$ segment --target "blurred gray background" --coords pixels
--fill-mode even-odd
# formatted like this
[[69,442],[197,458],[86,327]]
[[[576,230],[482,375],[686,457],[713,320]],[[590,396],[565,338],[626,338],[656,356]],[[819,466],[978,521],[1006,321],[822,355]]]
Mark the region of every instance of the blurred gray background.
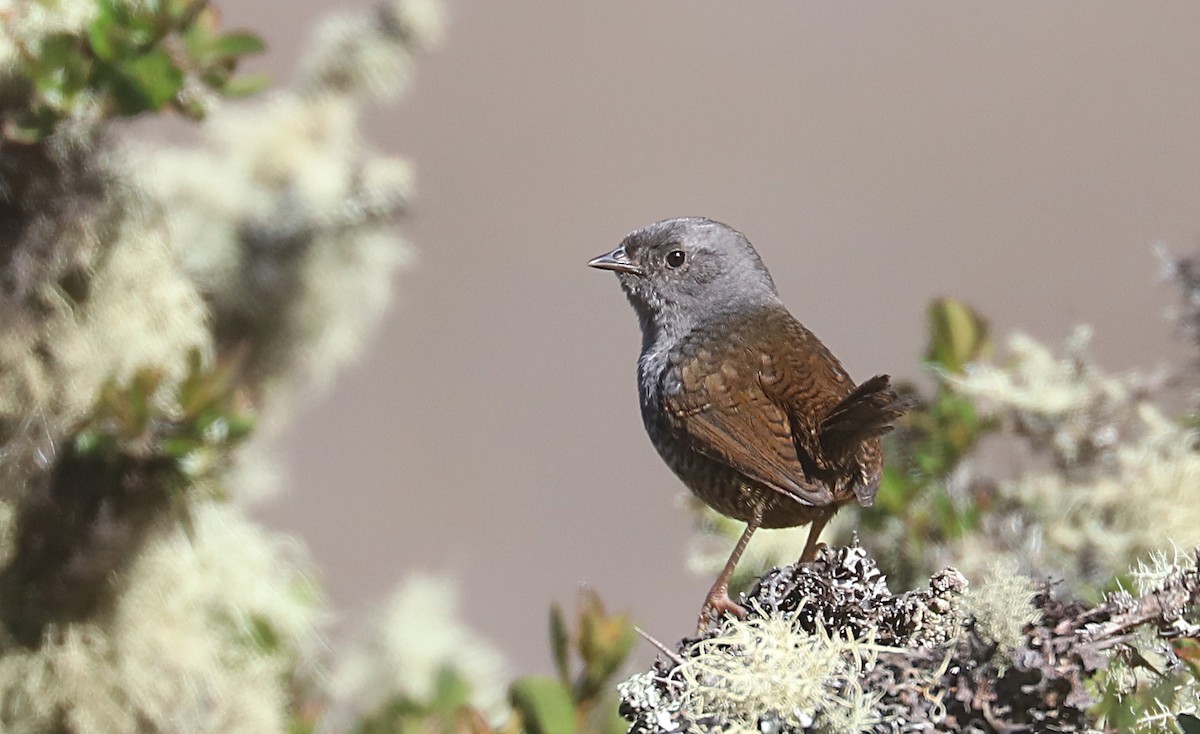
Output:
[[[684,555],[693,519],[678,502],[682,487],[656,457],[639,424],[634,379],[638,326],[613,277],[583,266],[635,227],[669,216],[701,214],[732,223],[755,242],[788,303],[860,379],[880,371],[915,377],[924,340],[923,309],[929,297],[954,294],[982,308],[1002,335],[1016,328],[1057,343],[1080,321],[1096,326],[1095,350],[1107,368],[1150,366],[1187,354],[1164,315],[1176,293],[1159,281],[1154,242],[1189,251],[1200,237],[1200,4],[1076,2],[935,3],[526,1],[448,0],[450,21],[444,46],[420,60],[413,90],[400,107],[373,111],[366,127],[376,147],[412,158],[419,172],[419,199],[403,230],[420,252],[416,269],[401,277],[392,313],[362,360],[304,412],[282,442],[292,488],[258,514],[272,526],[295,532],[308,544],[349,627],[412,569],[442,570],[461,578],[467,617],[526,670],[550,670],[544,620],[551,599],[571,603],[579,585],[589,584],[656,636],[669,641],[689,632],[710,579],[689,576]],[[268,40],[271,52],[254,64],[285,82],[318,18],[353,4],[303,0],[222,2],[228,25],[255,28]]]

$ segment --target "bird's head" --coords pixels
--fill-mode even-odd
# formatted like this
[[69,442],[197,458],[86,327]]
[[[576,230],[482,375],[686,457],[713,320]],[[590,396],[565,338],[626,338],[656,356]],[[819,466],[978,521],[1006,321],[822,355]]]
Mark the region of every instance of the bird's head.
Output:
[[671,330],[686,329],[715,315],[778,303],[778,295],[769,273],[746,237],[727,225],[706,218],[689,217],[661,221],[630,233],[615,250],[592,259],[588,264],[593,267],[615,271],[626,294],[645,328],[650,325]]

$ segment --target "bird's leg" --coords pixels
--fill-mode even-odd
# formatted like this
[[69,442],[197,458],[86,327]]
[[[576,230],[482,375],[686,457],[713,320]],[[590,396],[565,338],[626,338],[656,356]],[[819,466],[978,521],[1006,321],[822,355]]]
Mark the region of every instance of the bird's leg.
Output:
[[712,619],[719,619],[722,613],[729,613],[739,618],[745,618],[748,614],[743,607],[732,600],[728,593],[728,585],[740,557],[744,551],[753,533],[761,524],[763,511],[760,506],[756,506],[745,530],[735,546],[725,566],[708,593],[698,621],[697,635],[703,634]]
[[810,525],[810,529],[805,546],[798,563],[802,563],[815,560],[819,545],[818,541],[820,533],[828,522],[831,517],[827,516],[819,518],[813,520]]

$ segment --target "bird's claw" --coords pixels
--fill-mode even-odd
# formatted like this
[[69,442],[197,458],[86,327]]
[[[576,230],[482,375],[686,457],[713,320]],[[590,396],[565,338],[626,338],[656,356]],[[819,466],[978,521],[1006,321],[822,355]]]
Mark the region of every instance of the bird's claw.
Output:
[[745,619],[748,615],[747,610],[742,606],[731,599],[725,589],[714,589],[705,603],[699,617],[697,627],[697,636],[703,635],[715,621],[718,624],[723,614],[728,614],[739,619]]

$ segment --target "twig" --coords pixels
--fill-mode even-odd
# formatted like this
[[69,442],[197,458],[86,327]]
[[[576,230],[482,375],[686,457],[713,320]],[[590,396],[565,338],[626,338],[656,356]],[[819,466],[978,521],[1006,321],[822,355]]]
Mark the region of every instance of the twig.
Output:
[[684,662],[683,658],[668,648],[662,643],[638,626],[634,626],[634,630],[644,639],[678,665],[682,665]]

